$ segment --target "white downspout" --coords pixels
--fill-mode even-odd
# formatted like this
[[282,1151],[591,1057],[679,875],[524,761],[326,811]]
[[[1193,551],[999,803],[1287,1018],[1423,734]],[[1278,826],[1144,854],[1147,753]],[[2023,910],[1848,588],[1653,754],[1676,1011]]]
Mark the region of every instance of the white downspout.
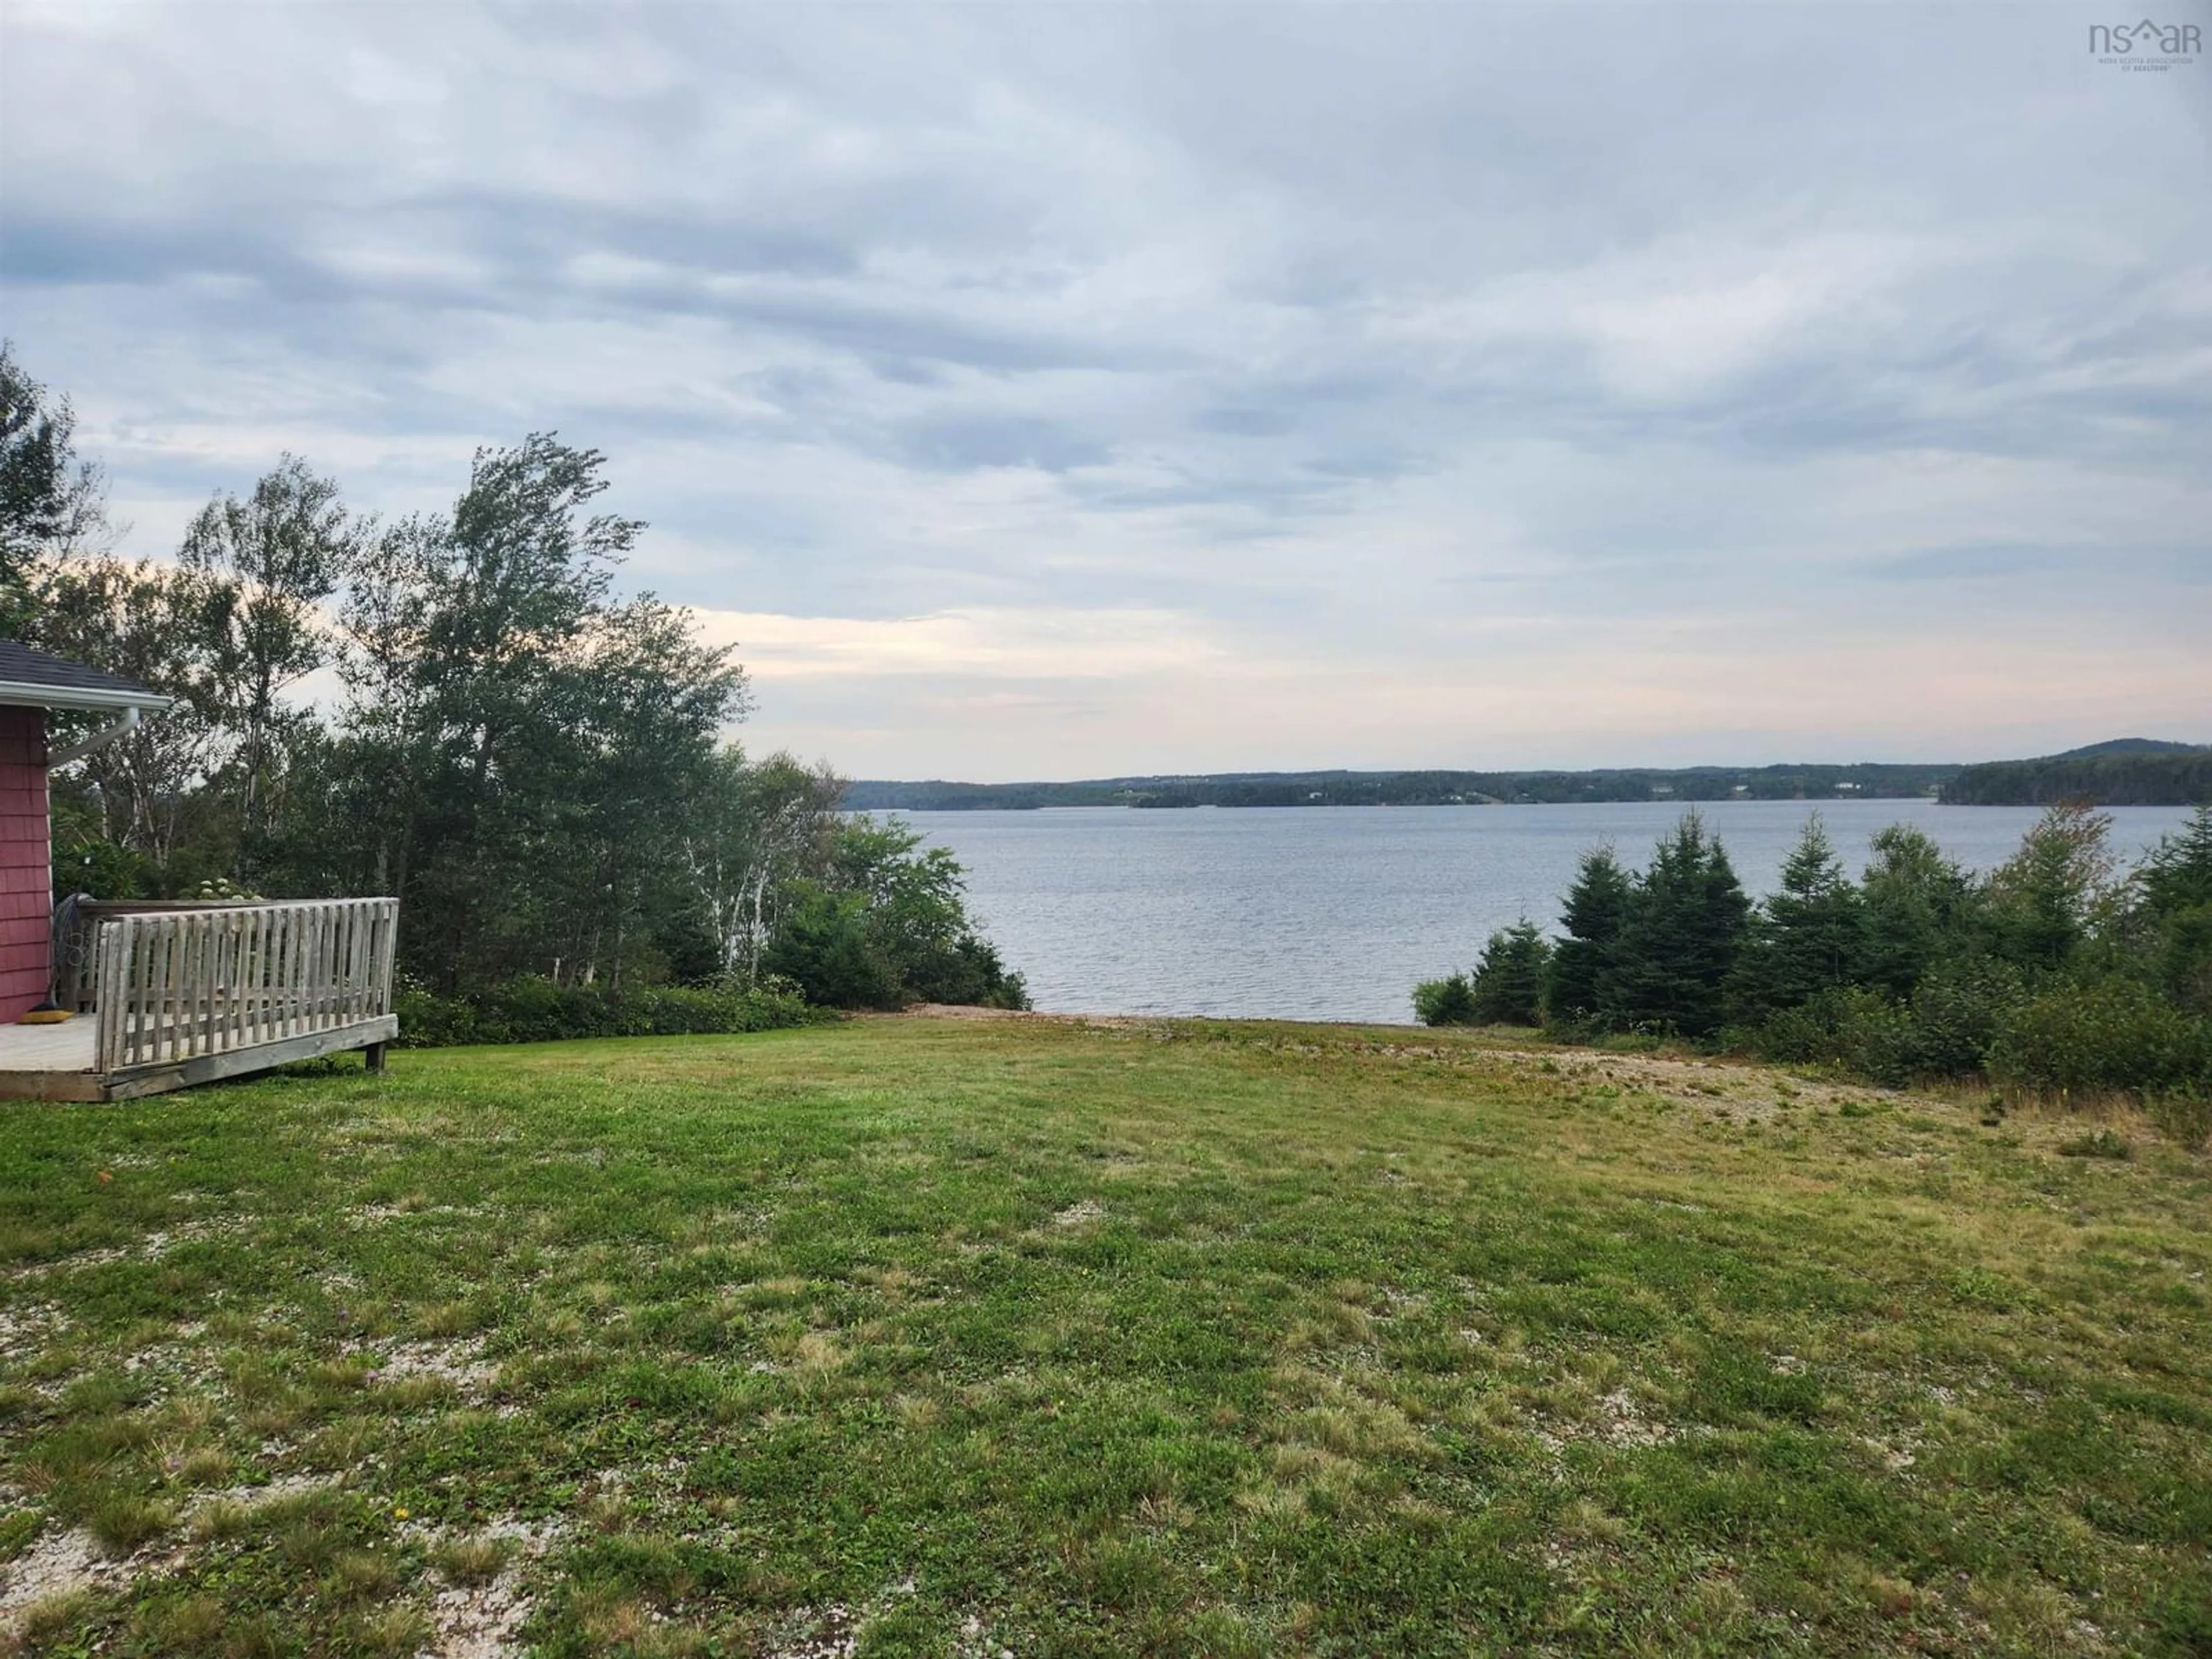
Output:
[[139,723],[142,710],[137,706],[130,706],[115,722],[61,750],[50,753],[47,763],[49,769],[69,764],[105,746],[134,729]]

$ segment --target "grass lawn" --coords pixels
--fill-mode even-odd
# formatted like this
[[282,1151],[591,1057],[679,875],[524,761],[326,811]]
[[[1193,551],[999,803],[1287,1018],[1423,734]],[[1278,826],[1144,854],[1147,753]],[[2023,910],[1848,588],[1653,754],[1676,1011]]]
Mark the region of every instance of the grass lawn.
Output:
[[956,1655],[2212,1654],[2212,1165],[2133,1128],[2082,1140],[2083,1127],[1727,1067],[1506,1048],[1478,1037],[1286,1026],[902,1018],[755,1036],[396,1054],[389,1075],[287,1076],[121,1106],[0,1108],[0,1645],[51,1653]]

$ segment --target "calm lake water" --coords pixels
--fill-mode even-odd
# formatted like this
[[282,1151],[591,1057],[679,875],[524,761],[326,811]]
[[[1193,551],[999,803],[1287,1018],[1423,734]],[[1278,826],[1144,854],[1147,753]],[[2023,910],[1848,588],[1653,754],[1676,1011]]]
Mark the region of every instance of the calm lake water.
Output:
[[[1583,852],[1610,838],[1625,862],[1639,866],[1681,813],[1679,804],[1635,804],[1553,806],[1155,810],[1095,809],[901,814],[967,866],[972,903],[1010,965],[1025,975],[1036,1006],[1050,1011],[1407,1022],[1413,984],[1473,963],[1490,931],[1525,916],[1550,927]],[[1701,806],[1750,891],[1767,892],[1808,814],[1819,810],[1846,864],[1857,870],[1875,832],[1894,822],[1922,826],[1958,861],[1984,870],[2009,856],[2038,810],[1940,806],[1926,801],[1842,801],[1727,802]],[[2115,846],[2130,858],[2185,822],[2186,809],[2115,809]]]

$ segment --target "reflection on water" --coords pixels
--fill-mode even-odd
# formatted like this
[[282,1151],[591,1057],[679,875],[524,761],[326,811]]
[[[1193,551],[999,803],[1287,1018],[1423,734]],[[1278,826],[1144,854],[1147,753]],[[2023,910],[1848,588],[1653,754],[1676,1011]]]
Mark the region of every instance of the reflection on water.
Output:
[[[913,813],[908,820],[967,866],[973,903],[1011,966],[1024,974],[1039,1009],[1406,1022],[1412,984],[1472,963],[1487,933],[1524,915],[1550,926],[1583,850],[1610,838],[1625,862],[1640,866],[1682,810],[1671,803],[1540,806],[1128,811],[1119,809]],[[1766,892],[1808,815],[1817,809],[1849,866],[1863,865],[1871,835],[1893,822],[1919,824],[1961,863],[1984,870],[2006,858],[2039,815],[2034,809],[1942,807],[1926,801],[1836,801],[1813,803],[1730,801],[1702,806],[1750,890]],[[2130,858],[2186,820],[2185,809],[2116,809],[2115,845]]]

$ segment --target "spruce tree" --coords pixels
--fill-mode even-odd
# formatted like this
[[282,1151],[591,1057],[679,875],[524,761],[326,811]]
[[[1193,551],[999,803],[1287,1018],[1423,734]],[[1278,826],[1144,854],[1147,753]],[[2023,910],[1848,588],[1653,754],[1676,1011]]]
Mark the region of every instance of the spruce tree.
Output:
[[1600,995],[1620,1022],[1694,1038],[1710,1036],[1723,1024],[1725,991],[1745,941],[1751,905],[1721,844],[1694,811],[1686,813],[1674,833],[1658,843],[1650,867],[1636,880],[1626,923],[1614,946],[1613,970]]
[[1775,1010],[1801,1006],[1821,993],[1856,982],[1865,956],[1865,907],[1863,895],[1846,873],[1817,813],[1809,819],[1782,869],[1778,890],[1762,906],[1738,969],[1737,1006],[1743,1018],[1756,1018]]
[[1472,981],[1473,1018],[1476,1024],[1534,1025],[1541,1022],[1540,1004],[1551,948],[1539,928],[1524,918],[1511,927],[1493,932],[1486,944]]
[[2183,831],[2164,836],[2146,857],[2134,879],[2142,902],[2152,915],[2168,916],[2212,904],[2212,803],[2198,806]]
[[2137,915],[2134,920],[2156,978],[2178,1004],[2200,1015],[2212,1015],[2212,805],[2199,805],[2187,827],[2179,834],[2165,837],[2150,853],[2135,878]]
[[1876,833],[1863,880],[1866,952],[1862,963],[1863,980],[1899,1000],[1910,997],[1940,955],[1957,949],[1975,900],[1973,884],[1966,872],[1945,857],[1933,839],[1917,827],[1898,824]]
[[1609,1023],[1602,991],[1612,969],[1613,949],[1626,919],[1632,884],[1609,844],[1600,844],[1583,855],[1574,884],[1566,896],[1561,920],[1566,933],[1552,951],[1543,1001],[1546,1017],[1559,1024],[1599,1025]]

